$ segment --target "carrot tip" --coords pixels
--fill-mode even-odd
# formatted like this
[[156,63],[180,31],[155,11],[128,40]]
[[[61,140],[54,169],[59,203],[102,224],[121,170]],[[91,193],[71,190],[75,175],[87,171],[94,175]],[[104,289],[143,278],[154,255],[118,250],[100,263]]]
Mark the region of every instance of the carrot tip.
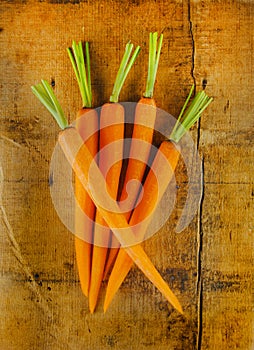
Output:
[[88,289],[89,289],[87,284],[85,283],[80,282],[80,287],[82,292],[85,297],[88,297]]
[[105,314],[108,308],[109,307],[104,305],[103,309],[104,313]]
[[179,311],[183,316],[184,314],[183,310],[180,304],[179,305],[177,309],[177,311]]
[[88,291],[86,291],[82,289],[82,293],[83,293],[85,297],[88,297]]
[[92,298],[91,299],[91,295],[90,293],[92,292],[89,292],[89,310],[91,314],[93,314],[95,310],[97,302],[97,300],[96,300]]
[[105,314],[109,306],[110,302],[109,302],[105,299],[103,308],[104,312]]
[[171,301],[169,301],[172,306],[180,313],[183,315],[184,313],[181,305],[179,301],[178,300],[177,298],[175,301],[174,299],[174,303],[171,299]]
[[92,308],[89,304],[89,308],[90,314],[93,314],[95,309],[95,306],[92,306]]

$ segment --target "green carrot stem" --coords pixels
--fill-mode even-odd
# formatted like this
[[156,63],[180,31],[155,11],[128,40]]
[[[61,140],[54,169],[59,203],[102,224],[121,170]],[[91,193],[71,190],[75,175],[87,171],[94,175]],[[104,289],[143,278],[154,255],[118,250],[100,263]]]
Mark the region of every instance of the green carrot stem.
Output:
[[89,96],[88,86],[87,81],[86,69],[85,65],[84,54],[82,44],[83,43],[79,42],[78,47],[77,53],[79,62],[79,71],[82,84],[83,87],[84,85],[84,89],[86,94],[86,106],[89,106],[91,103]]
[[127,42],[125,50],[115,81],[113,89],[112,94],[110,97],[110,102],[118,102],[120,92],[129,72],[135,61],[140,51],[140,46],[137,46],[131,58],[131,53],[133,49],[133,44]]
[[64,129],[68,126],[68,122],[66,117],[53,91],[49,83],[45,80],[41,80],[41,83],[31,87],[32,90],[35,95],[47,109],[53,116],[56,121],[61,129]]
[[194,90],[194,85],[193,85],[185,102],[177,120],[173,129],[170,135],[169,139],[177,143],[183,136],[197,121],[201,115],[211,102],[212,102],[213,98],[208,96],[204,91],[200,91],[195,95],[188,108],[187,107],[192,94]]
[[87,41],[85,44],[85,51],[87,67],[87,82],[89,94],[92,100],[91,80],[91,76],[90,59],[89,44]]
[[[68,48],[67,49],[68,54],[75,74],[78,84],[80,92],[82,99],[83,107],[91,107],[92,103],[91,78],[90,71],[90,63],[89,44],[87,41],[85,44],[85,58],[84,55],[83,46],[81,40],[78,44],[73,40],[72,49]],[[86,64],[84,63],[86,59]]]
[[[156,32],[154,33],[150,33],[149,38],[149,49],[148,68],[148,72],[146,85],[146,89],[144,95],[144,97],[151,98],[153,97],[154,89],[155,82],[157,73],[160,56],[163,38],[163,34],[160,35],[159,42],[158,39],[158,33]],[[158,44],[157,46],[157,42],[158,40]]]

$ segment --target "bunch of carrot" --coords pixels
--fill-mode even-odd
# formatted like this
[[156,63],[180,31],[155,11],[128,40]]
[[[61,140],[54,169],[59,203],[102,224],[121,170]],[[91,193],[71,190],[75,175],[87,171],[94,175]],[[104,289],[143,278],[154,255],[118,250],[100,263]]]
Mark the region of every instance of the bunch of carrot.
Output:
[[[177,144],[182,137],[196,122],[212,100],[202,91],[197,93],[191,102],[194,86],[191,90],[168,140],[161,143],[153,161],[152,167],[156,167],[161,175],[159,192],[156,178],[152,170],[145,172],[152,145],[156,115],[156,106],[153,95],[163,38],[156,33],[150,33],[147,85],[144,95],[136,105],[130,150],[123,186],[119,182],[121,173],[124,144],[125,118],[123,106],[118,103],[119,95],[125,80],[139,53],[141,47],[137,47],[132,56],[133,44],[127,43],[109,102],[103,105],[100,112],[92,107],[89,45],[85,43],[85,56],[83,50],[82,43],[74,43],[68,51],[82,97],[83,108],[79,110],[75,127],[69,127],[65,116],[49,84],[44,80],[39,84],[32,87],[34,93],[51,113],[63,131],[59,135],[59,143],[72,167],[75,174],[75,189],[77,208],[81,208],[87,215],[81,217],[77,209],[75,218],[75,242],[77,262],[82,291],[88,297],[90,313],[94,312],[102,282],[112,269],[108,282],[104,306],[105,312],[134,262],[177,310],[183,312],[180,303],[156,269],[142,248],[137,242],[137,237],[132,228],[139,223],[138,240],[143,239],[153,214],[174,173],[180,154]],[[103,206],[98,191],[98,184],[106,184],[110,197],[103,196]],[[134,178],[136,186],[132,186],[131,193],[127,193],[126,186]],[[129,210],[124,210],[121,203],[127,203]],[[97,159],[100,150],[105,152]],[[171,170],[165,164],[166,157]],[[141,197],[141,183],[143,183],[143,189]],[[93,176],[90,175],[91,168]]]

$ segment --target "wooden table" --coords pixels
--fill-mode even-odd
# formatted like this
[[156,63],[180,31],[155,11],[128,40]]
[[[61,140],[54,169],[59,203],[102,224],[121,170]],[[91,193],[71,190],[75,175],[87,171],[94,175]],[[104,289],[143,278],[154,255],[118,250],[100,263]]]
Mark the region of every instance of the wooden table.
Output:
[[[253,175],[254,85],[253,81],[254,43],[254,4],[252,0],[165,1],[112,1],[15,1],[1,1],[0,7],[1,89],[0,129],[1,193],[0,228],[1,246],[1,277],[0,348],[4,350],[39,349],[168,349],[173,350],[210,349],[231,349],[250,350],[254,348],[253,289],[253,204],[254,194]],[[91,48],[94,105],[99,106],[108,100],[117,68],[125,43],[129,40],[142,46],[142,52],[123,89],[120,101],[137,101],[144,90],[147,64],[148,36],[149,31],[164,32],[164,41],[156,86],[155,96],[158,106],[174,115],[178,114],[191,84],[195,84],[198,91],[206,84],[206,92],[214,97],[214,101],[202,118],[200,124],[190,132],[196,142],[202,159],[204,179],[203,195],[198,212],[191,224],[182,233],[174,233],[177,211],[160,232],[145,243],[144,247],[154,263],[181,301],[185,313],[183,317],[172,308],[136,267],[132,269],[106,314],[102,310],[105,284],[101,295],[99,306],[93,315],[89,314],[87,301],[81,293],[75,259],[74,238],[58,218],[51,200],[48,180],[49,164],[59,130],[48,113],[32,95],[30,87],[42,78],[54,82],[56,93],[70,121],[74,120],[76,111],[81,105],[78,89],[66,51],[72,40],[89,40]]]

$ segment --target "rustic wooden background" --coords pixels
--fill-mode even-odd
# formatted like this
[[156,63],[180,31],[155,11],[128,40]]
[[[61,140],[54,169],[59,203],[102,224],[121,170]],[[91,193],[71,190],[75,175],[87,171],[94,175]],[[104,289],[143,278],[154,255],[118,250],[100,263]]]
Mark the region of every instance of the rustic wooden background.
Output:
[[[0,306],[0,346],[1,350],[42,349],[163,349],[178,350],[230,349],[250,350],[254,348],[253,287],[253,210],[254,188],[253,182],[254,78],[254,1],[228,0],[188,1],[142,0],[48,1],[2,0],[0,4],[1,81],[0,130],[1,201],[0,220],[1,253]],[[154,263],[178,296],[184,308],[185,316],[179,316],[136,268],[131,271],[106,314],[102,310],[103,293],[95,315],[89,315],[87,302],[80,290],[72,236],[58,218],[51,201],[48,182],[49,163],[59,130],[48,113],[32,95],[30,87],[42,78],[55,82],[55,91],[71,121],[81,103],[76,83],[66,52],[73,40],[89,40],[91,44],[92,70],[94,101],[96,106],[103,104],[109,97],[117,67],[125,44],[129,40],[141,45],[143,49],[121,95],[121,101],[136,101],[144,90],[147,61],[147,46],[148,32],[156,30],[165,34],[155,94],[158,106],[174,115],[178,113],[192,83],[200,90],[205,83],[207,93],[214,96],[214,102],[203,116],[199,126],[192,130],[192,136],[196,141],[203,161],[204,175],[203,195],[198,214],[186,230],[179,234],[174,233],[174,218],[169,220],[161,232],[143,245]]]

